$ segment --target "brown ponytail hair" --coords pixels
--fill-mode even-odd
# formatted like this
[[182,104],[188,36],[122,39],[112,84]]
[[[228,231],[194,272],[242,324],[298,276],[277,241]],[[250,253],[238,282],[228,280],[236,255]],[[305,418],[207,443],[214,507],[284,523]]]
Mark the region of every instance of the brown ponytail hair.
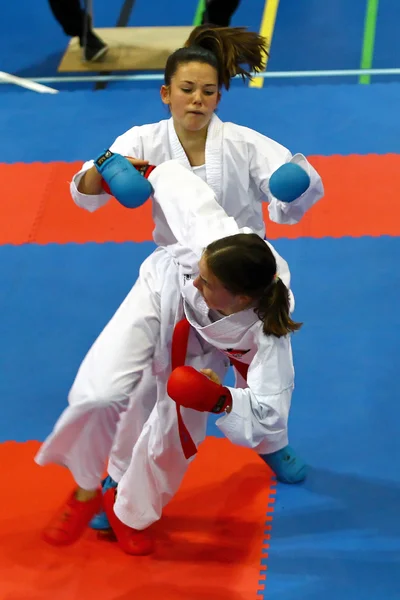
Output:
[[277,267],[275,257],[268,245],[257,234],[238,234],[217,240],[206,247],[205,254],[207,266],[229,292],[235,295],[245,295],[251,297],[254,302],[254,311],[263,323],[263,330],[265,335],[273,335],[279,338],[300,329],[302,324],[292,320],[290,316],[290,304],[289,291],[281,279],[276,277]]
[[[195,28],[191,33],[183,48],[177,50],[168,57],[164,73],[165,85],[170,85],[172,78],[180,64],[191,62],[202,62],[210,65],[216,69],[218,73],[219,87],[223,86],[228,90],[230,86],[230,80],[237,75],[241,76],[243,80],[252,78],[251,72],[262,72],[266,55],[268,56],[266,39],[254,32],[249,31],[243,27],[230,28],[232,27],[217,28],[206,25],[202,25]],[[243,65],[248,66],[246,70]]]

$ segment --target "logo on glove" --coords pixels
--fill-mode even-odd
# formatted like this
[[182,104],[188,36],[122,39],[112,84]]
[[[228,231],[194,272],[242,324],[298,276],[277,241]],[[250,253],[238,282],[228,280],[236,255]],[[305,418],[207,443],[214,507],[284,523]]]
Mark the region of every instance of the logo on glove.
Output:
[[113,153],[109,150],[108,149],[105,153],[96,160],[96,164],[100,167],[104,162],[112,156],[113,156]]

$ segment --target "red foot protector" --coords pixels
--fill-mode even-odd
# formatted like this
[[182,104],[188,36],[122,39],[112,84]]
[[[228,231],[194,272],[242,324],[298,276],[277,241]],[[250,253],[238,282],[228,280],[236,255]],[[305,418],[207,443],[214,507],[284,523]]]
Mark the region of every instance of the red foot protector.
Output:
[[71,495],[65,504],[53,518],[43,532],[42,536],[45,541],[53,545],[68,545],[77,541],[82,535],[93,516],[100,510],[102,503],[102,495],[101,490],[98,490],[97,495],[91,500],[83,502],[79,501],[75,498],[75,490]]
[[119,520],[114,511],[114,505],[117,491],[114,487],[106,491],[103,498],[103,503],[106,514],[119,545],[125,553],[138,556],[149,555],[153,550],[153,542],[149,535],[146,531],[139,531],[129,527]]

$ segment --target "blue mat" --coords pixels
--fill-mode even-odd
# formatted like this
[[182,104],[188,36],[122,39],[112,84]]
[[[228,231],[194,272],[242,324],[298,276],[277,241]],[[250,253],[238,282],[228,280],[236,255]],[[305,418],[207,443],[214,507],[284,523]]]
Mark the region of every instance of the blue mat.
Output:
[[[240,85],[225,94],[219,111],[224,121],[233,121],[241,125],[253,128],[285,145],[293,152],[300,151],[308,155],[400,153],[400,120],[396,117],[400,103],[400,84],[369,86],[310,86],[256,90],[256,101],[252,92]],[[3,142],[0,152],[0,162],[43,162],[84,160],[97,154],[112,143],[116,137],[131,127],[169,117],[159,98],[158,89],[147,92],[136,90],[107,90],[98,95],[87,92],[64,93],[56,96],[35,95],[30,92],[0,95],[0,128]],[[90,128],[88,128],[88,106],[90,106]],[[297,99],[293,103],[293,93]]]

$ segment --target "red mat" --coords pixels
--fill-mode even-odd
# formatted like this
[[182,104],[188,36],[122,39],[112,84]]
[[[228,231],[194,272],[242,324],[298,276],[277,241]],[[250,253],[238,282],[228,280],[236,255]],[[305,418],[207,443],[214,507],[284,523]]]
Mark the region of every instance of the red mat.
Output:
[[189,470],[179,493],[167,508],[161,521],[153,527],[157,542],[156,553],[150,557],[130,557],[123,554],[115,543],[98,540],[90,529],[77,544],[66,548],[53,548],[40,540],[40,531],[54,512],[70,492],[73,484],[68,472],[60,467],[39,468],[33,461],[33,456],[39,446],[37,442],[18,443],[10,442],[0,445],[0,461],[2,465],[2,491],[0,503],[0,600],[257,600],[259,590],[263,589],[261,558],[266,557],[265,544],[270,526],[274,488],[270,471],[252,451],[236,447],[224,439],[208,438],[201,447],[199,454]]
[[[2,195],[0,205],[0,244],[49,243],[127,241],[141,242],[152,239],[153,226],[150,202],[138,209],[131,211],[123,208],[114,200],[101,209],[91,214],[75,205],[69,195],[69,182],[72,176],[80,167],[81,163],[19,164],[0,164],[0,176],[2,183]],[[265,206],[268,239],[308,237],[323,237],[400,235],[400,205],[397,191],[400,186],[400,155],[389,154],[385,155],[310,157],[310,161],[320,173],[325,185],[326,197],[309,211],[299,224],[294,226],[285,226],[269,223]],[[377,175],[384,172],[384,177]]]

